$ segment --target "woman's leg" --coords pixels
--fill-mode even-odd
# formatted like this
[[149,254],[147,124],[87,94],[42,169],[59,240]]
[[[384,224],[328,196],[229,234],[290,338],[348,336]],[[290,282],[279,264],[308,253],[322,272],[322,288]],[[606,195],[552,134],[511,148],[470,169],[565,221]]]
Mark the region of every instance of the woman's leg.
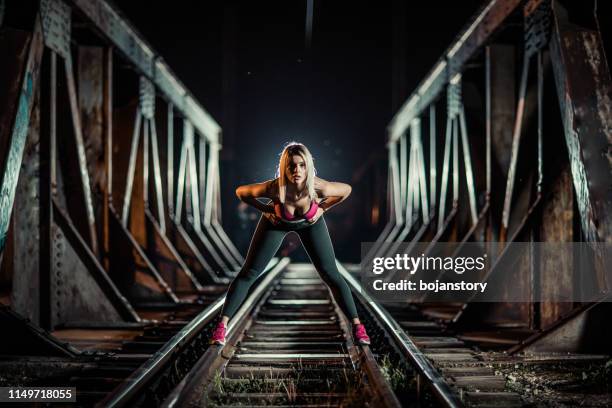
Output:
[[225,324],[231,318],[245,300],[250,288],[257,278],[263,273],[264,269],[268,264],[279,248],[287,232],[283,230],[273,228],[272,224],[265,217],[261,216],[251,241],[244,264],[238,274],[229,286],[222,312],[222,320]]
[[354,324],[360,324],[355,304],[350,288],[338,270],[336,265],[333,247],[327,226],[322,216],[314,225],[302,229],[296,230],[313,264],[324,281],[330,288],[334,297],[341,308],[348,318],[352,320]]

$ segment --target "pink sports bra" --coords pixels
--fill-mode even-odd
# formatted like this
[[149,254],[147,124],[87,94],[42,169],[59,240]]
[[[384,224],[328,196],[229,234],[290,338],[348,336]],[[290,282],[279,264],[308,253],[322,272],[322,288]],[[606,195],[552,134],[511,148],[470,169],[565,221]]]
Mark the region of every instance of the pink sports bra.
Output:
[[299,218],[303,218],[309,221],[315,216],[319,207],[316,200],[311,200],[310,208],[307,212],[300,217],[296,217],[289,213],[284,206],[280,203],[276,203],[275,206],[276,214],[282,218],[288,221],[295,221]]

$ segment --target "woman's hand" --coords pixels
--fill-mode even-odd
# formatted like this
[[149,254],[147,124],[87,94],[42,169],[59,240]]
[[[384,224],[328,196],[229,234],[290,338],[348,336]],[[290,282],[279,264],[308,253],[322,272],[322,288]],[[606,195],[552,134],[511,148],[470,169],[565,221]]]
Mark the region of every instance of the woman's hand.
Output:
[[273,225],[277,225],[281,223],[281,218],[276,213],[274,205],[268,204],[262,213],[264,217],[266,217]]
[[314,224],[324,213],[325,211],[322,207],[318,207],[317,211],[313,217],[308,221],[310,224]]
[[281,219],[275,214],[274,213],[270,213],[264,212],[263,215],[265,217],[269,220],[272,225],[278,225],[281,223]]

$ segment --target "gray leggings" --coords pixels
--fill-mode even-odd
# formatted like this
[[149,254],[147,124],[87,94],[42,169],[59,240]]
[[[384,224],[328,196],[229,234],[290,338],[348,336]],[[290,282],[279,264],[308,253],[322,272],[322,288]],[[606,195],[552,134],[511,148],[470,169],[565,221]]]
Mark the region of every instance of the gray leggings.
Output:
[[262,215],[252,238],[245,261],[239,273],[230,285],[221,315],[232,317],[246,298],[250,288],[261,274],[282,243],[285,236],[293,230],[297,233],[313,264],[323,280],[331,290],[334,297],[344,313],[349,318],[357,318],[358,316],[350,288],[337,269],[334,252],[328,229],[323,216],[312,225],[305,221],[298,223],[288,223],[282,222],[278,225],[273,225],[267,218]]

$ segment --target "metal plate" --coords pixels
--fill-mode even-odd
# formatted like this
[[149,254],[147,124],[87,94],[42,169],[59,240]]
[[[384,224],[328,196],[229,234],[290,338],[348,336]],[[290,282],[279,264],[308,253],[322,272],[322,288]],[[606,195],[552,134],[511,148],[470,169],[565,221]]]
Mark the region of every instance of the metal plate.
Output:
[[43,30],[44,44],[50,48],[61,56],[66,59],[70,57],[71,16],[71,8],[61,0],[41,0],[41,18]]
[[139,97],[140,109],[143,116],[148,119],[153,119],[155,111],[155,89],[153,83],[143,76],[140,77]]
[[551,29],[551,16],[550,1],[542,1],[535,9],[530,10],[526,7],[524,11],[525,15],[524,32],[524,43],[526,55],[531,55],[544,48],[548,45],[550,39]]

